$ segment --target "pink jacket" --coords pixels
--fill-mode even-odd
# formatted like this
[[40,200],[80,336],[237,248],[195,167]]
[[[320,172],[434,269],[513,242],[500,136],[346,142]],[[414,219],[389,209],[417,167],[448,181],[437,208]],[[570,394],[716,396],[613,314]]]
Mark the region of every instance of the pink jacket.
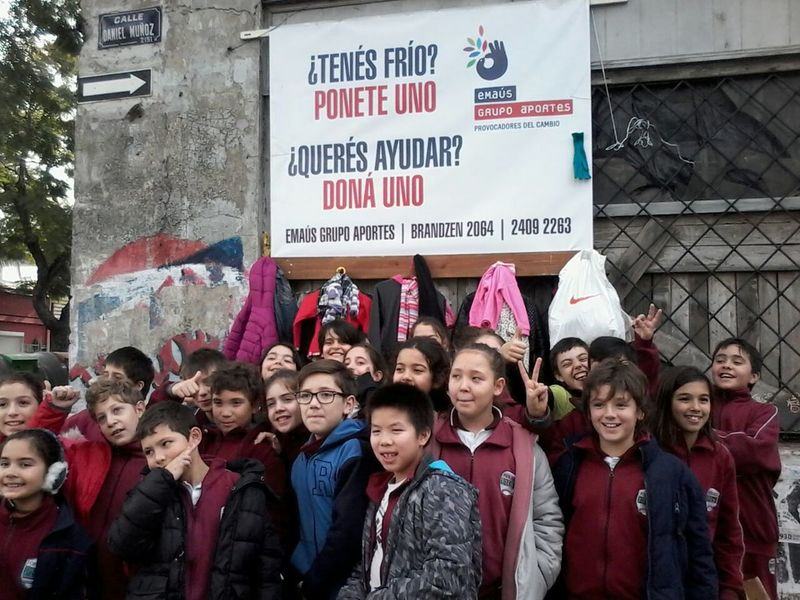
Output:
[[263,351],[279,339],[275,315],[275,299],[277,264],[269,257],[262,257],[252,265],[249,276],[250,290],[244,305],[237,316],[225,341],[223,352],[227,359],[255,364],[259,364]]
[[514,265],[509,263],[495,262],[483,275],[479,283],[469,315],[469,325],[496,329],[501,311],[504,304],[509,306],[515,318],[517,325],[524,335],[530,335],[530,325],[526,309],[516,279]]

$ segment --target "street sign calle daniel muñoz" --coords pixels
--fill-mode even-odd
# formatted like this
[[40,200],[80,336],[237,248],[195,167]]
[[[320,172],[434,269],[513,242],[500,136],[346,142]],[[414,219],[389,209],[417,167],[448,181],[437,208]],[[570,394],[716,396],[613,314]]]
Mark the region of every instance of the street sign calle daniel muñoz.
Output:
[[132,71],[103,74],[78,78],[78,102],[82,103],[103,100],[112,100],[151,95],[151,68]]
[[105,49],[123,46],[156,43],[161,42],[162,12],[162,7],[152,7],[140,10],[101,14],[99,18],[98,43],[98,49]]

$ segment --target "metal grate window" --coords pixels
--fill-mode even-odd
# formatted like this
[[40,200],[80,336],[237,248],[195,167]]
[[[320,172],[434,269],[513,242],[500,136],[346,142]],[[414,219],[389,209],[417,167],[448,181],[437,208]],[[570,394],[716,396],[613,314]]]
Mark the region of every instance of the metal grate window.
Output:
[[800,204],[800,71],[610,86],[610,101],[617,129],[615,136],[604,86],[593,88],[595,247],[608,256],[609,274],[628,313],[643,312],[651,300],[665,309],[666,321],[655,338],[666,363],[709,366],[714,345],[727,336],[740,336],[755,344],[765,358],[761,381],[753,393],[780,406],[783,430],[800,430]]

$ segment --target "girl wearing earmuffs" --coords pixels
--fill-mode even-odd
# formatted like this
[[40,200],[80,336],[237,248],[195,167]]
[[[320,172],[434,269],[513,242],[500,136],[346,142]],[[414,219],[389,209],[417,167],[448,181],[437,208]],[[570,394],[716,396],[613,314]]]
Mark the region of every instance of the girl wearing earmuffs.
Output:
[[55,598],[67,600],[81,600],[98,597],[93,576],[93,545],[87,534],[75,521],[72,511],[58,491],[66,479],[67,465],[61,445],[55,435],[43,429],[30,429],[13,433],[3,443],[0,452],[0,598],[25,600]]

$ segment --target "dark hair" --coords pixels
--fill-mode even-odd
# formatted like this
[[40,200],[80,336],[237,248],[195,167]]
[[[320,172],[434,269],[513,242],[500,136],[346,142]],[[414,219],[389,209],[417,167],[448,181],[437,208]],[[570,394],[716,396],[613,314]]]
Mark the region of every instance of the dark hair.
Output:
[[[588,353],[590,348],[582,339],[575,337],[565,337],[554,344],[550,351],[550,362],[553,374],[559,373],[558,364],[558,355],[564,353],[574,348],[579,347],[585,349]],[[618,339],[616,338],[608,338],[611,339]]]
[[442,345],[428,337],[419,337],[417,338],[411,338],[399,344],[396,348],[393,356],[392,365],[392,374],[396,369],[397,361],[400,353],[404,350],[409,349],[414,349],[419,351],[424,357],[432,374],[432,389],[443,389],[446,387],[451,363],[449,355]]
[[[710,398],[712,388],[711,383],[706,375],[698,368],[691,366],[677,366],[670,369],[661,375],[657,392],[653,402],[652,414],[648,418],[649,428],[653,435],[662,446],[674,446],[683,438],[683,434],[674,419],[672,411],[672,398],[676,391],[683,386],[695,382],[701,382],[707,385]],[[699,432],[714,439],[710,417]]]
[[259,368],[263,367],[263,363],[269,353],[275,348],[280,346],[289,349],[292,355],[293,361],[298,372],[305,364],[305,361],[302,356],[290,343],[282,342],[276,342],[267,347],[261,356],[259,363]]
[[198,427],[194,411],[189,407],[173,401],[166,401],[150,406],[142,415],[137,425],[136,432],[136,438],[140,440],[155,433],[156,428],[161,425],[165,425],[172,431],[180,434],[188,438],[192,428]]
[[439,319],[432,317],[424,316],[419,318],[418,318],[412,327],[408,336],[414,338],[416,329],[420,325],[427,325],[433,329],[442,341],[441,344],[447,350],[451,344],[450,336],[444,324]]
[[477,352],[483,355],[488,361],[495,379],[506,378],[506,370],[505,361],[497,350],[483,343],[471,343],[459,349],[456,354],[453,361],[463,352]]
[[297,371],[293,371],[289,369],[281,369],[276,371],[264,381],[264,390],[265,398],[268,393],[270,387],[276,383],[280,382],[285,384],[287,388],[295,392],[299,390],[298,383],[298,379],[299,375]]
[[153,363],[141,350],[131,346],[127,346],[112,351],[105,359],[105,365],[113,364],[120,367],[131,381],[136,385],[139,381],[143,382],[142,395],[146,397],[152,384],[155,374]]
[[186,379],[193,377],[198,370],[206,375],[213,371],[224,367],[228,362],[223,353],[218,350],[210,348],[201,348],[189,354],[182,364],[180,371],[181,378]]
[[486,327],[464,326],[458,330],[454,336],[454,345],[456,350],[460,350],[464,346],[475,343],[480,338],[484,336],[491,336],[498,340],[501,344],[505,344],[505,340],[491,328]]
[[[582,393],[582,401],[585,414],[589,416],[592,394],[597,392],[600,388],[606,385],[610,386],[610,396],[625,392],[629,393],[637,406],[646,416],[649,411],[647,404],[647,378],[635,364],[624,359],[616,358],[612,358],[601,361],[596,367],[591,370],[584,381]],[[637,423],[637,433],[640,428],[640,423]]]
[[417,434],[428,432],[433,432],[433,428],[435,415],[432,403],[428,395],[417,388],[404,383],[392,383],[380,388],[374,392],[368,402],[365,410],[367,422],[371,423],[372,416],[376,410],[383,408],[393,408],[406,414]]
[[11,384],[21,384],[27,386],[31,391],[37,403],[41,403],[44,391],[44,384],[38,377],[31,373],[17,371],[0,377],[0,386]]
[[321,326],[318,335],[318,346],[321,353],[323,348],[325,338],[328,332],[334,333],[341,342],[352,346],[358,344],[365,342],[366,338],[365,334],[350,323],[342,319],[337,319]]
[[264,396],[263,389],[263,381],[259,373],[253,365],[242,363],[231,363],[209,375],[208,382],[212,395],[225,391],[241,392],[247,397],[254,409],[260,408]]
[[351,396],[355,396],[357,392],[357,388],[355,380],[348,369],[341,362],[330,359],[320,359],[303,367],[298,374],[298,388],[300,389],[308,378],[314,375],[330,375],[345,397]]
[[636,351],[623,339],[611,336],[601,336],[592,341],[589,347],[589,355],[590,363],[600,362],[610,358],[620,358],[625,359],[635,364],[637,361]]
[[742,338],[734,337],[730,337],[719,342],[714,349],[712,356],[712,362],[720,350],[732,345],[738,346],[741,350],[748,358],[751,364],[751,370],[753,374],[760,375],[763,364],[763,359],[759,351],[749,342]]
[[123,380],[116,380],[105,377],[101,377],[91,384],[86,393],[86,399],[87,409],[91,417],[95,420],[95,409],[97,405],[105,401],[112,396],[117,396],[123,402],[134,406],[140,402],[144,402],[144,398],[142,392],[133,383]]
[[57,462],[64,460],[64,451],[56,435],[49,431],[44,429],[33,428],[19,431],[8,436],[0,446],[0,453],[9,442],[16,440],[27,440],[36,453],[44,462],[47,468]]
[[382,375],[381,382],[387,379],[388,371],[388,367],[384,358],[380,352],[375,347],[368,343],[361,343],[353,346],[345,353],[345,357],[353,348],[360,348],[364,349],[372,364],[375,371],[380,371]]

